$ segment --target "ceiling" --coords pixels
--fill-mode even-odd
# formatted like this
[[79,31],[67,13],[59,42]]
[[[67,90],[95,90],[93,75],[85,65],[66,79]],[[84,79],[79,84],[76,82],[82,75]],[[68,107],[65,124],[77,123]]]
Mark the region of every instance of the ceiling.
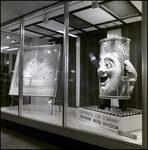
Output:
[[[20,17],[24,17],[25,29],[25,40],[32,38],[38,37],[39,39],[54,40],[63,37],[63,34],[59,31],[64,31],[64,1],[1,1],[1,47],[15,45],[19,44],[19,32],[20,20],[19,22]],[[125,25],[129,23],[137,22],[138,21],[142,21],[142,1],[97,1],[97,3],[100,6],[96,8],[92,8],[92,1],[69,1],[69,33],[76,35],[101,30],[112,27],[112,28],[116,27],[120,25]],[[47,24],[43,23],[43,17],[45,13],[47,14],[49,23]],[[7,40],[6,35],[12,36]],[[16,42],[10,42],[13,38]]]

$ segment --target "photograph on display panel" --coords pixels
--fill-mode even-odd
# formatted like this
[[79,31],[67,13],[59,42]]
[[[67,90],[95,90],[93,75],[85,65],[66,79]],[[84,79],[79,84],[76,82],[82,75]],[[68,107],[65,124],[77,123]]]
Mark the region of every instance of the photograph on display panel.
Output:
[[[24,51],[23,80],[23,95],[28,96],[36,96],[55,97],[57,87],[59,70],[60,57],[61,45],[45,45],[41,46],[26,47]],[[19,52],[18,52],[14,70],[10,89],[9,94],[10,95],[18,95],[19,81]]]

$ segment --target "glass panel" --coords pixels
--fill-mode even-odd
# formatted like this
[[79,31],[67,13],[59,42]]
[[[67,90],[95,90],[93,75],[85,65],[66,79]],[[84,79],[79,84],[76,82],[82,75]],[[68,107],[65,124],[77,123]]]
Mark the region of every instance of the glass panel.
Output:
[[18,50],[19,46],[19,32],[18,34],[14,34],[9,27],[12,26],[14,24],[19,26],[20,22],[18,20],[17,22],[13,22],[10,26],[2,26],[1,31],[1,111],[4,112],[17,115],[18,113],[18,106],[19,102],[18,95],[18,90],[16,95],[15,95],[12,93],[11,93],[10,89],[13,75],[15,75],[15,64]]
[[[67,127],[99,135],[141,145],[142,145],[142,20],[135,22],[134,20],[128,24],[125,24],[123,20],[119,20],[123,25],[119,25],[115,24],[111,27],[107,26],[108,23],[119,21],[115,15],[114,17],[112,10],[106,10],[103,6],[104,4],[109,2],[103,2],[97,3],[101,6],[99,8],[97,4],[94,4],[92,9],[92,2],[82,1],[84,2],[69,2],[69,9],[72,17],[77,17],[78,22],[88,21],[90,29],[94,26],[98,30],[87,31],[83,26],[69,31],[70,33],[76,30],[82,32],[75,32],[76,38],[69,36],[69,90],[67,116]],[[108,20],[109,21],[99,22],[104,17],[97,12],[103,11],[110,16]],[[139,11],[135,9],[132,3],[128,3],[126,4],[133,8],[141,15]],[[69,27],[74,26],[70,16],[69,21]],[[101,25],[105,25],[105,28],[97,28]],[[113,10],[118,11],[115,6]],[[89,10],[89,13],[85,13]]]
[[[42,11],[42,15],[37,13],[34,15],[25,18],[25,42],[24,47],[25,45],[24,51],[23,86],[23,109],[22,116],[43,122],[57,125],[62,126],[62,106],[63,102],[62,97],[63,91],[61,79],[62,77],[62,57],[63,33],[59,33],[58,30],[64,31],[64,23],[55,21],[55,18],[60,15],[63,15],[64,11],[64,5],[60,4],[59,6],[54,7]],[[57,12],[55,16],[55,11]]]

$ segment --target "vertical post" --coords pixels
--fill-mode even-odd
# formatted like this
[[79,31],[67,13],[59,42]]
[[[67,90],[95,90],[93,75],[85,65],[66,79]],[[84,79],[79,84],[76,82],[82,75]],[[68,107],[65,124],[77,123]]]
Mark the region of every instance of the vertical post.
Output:
[[66,126],[67,122],[67,115],[68,99],[68,81],[69,65],[69,39],[68,34],[69,30],[68,32],[69,24],[69,8],[68,4],[69,5],[68,1],[64,1],[64,44],[63,42],[64,48],[64,96],[63,111],[63,126]]
[[9,51],[9,72],[13,71],[12,70],[12,53],[13,52]]
[[19,94],[18,92],[19,96],[19,100],[18,115],[20,116],[22,115],[23,105],[23,62],[24,58],[23,60],[24,54],[24,18],[21,18],[20,23],[20,42],[19,57],[19,92],[18,90]]
[[143,112],[142,117],[142,143],[143,147],[141,148],[146,149],[147,149],[147,83],[146,85],[147,81],[147,1],[142,1],[142,101],[143,99],[142,104],[143,108],[142,109]]
[[120,37],[121,37],[121,29],[115,29],[113,30],[109,30],[107,33],[107,38]]
[[80,37],[77,37],[76,42],[76,107],[80,107]]

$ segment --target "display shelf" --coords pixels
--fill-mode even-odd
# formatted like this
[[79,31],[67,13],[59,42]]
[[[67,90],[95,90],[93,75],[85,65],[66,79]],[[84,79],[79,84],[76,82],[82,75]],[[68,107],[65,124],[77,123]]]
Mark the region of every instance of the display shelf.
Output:
[[100,108],[99,106],[89,106],[87,107],[80,107],[78,110],[78,118],[81,120],[86,121],[90,123],[107,129],[112,131],[120,133],[123,132],[128,132],[136,130],[142,129],[142,111],[138,109],[135,109],[129,108],[125,111],[123,111],[117,108],[117,107],[101,109]]
[[[95,125],[82,120],[78,119],[78,112],[79,108],[70,107],[69,106],[67,110],[68,112],[67,124],[65,128],[68,128],[76,130],[81,132],[81,131],[92,134],[96,135],[100,135],[104,137],[109,137],[114,139],[132,143],[135,144],[142,145],[142,131],[141,129],[139,130],[129,132],[130,134],[137,135],[137,140],[133,139],[123,136],[119,135],[118,133]],[[41,122],[43,122],[60,126],[62,126],[62,113],[63,109],[61,106],[61,111],[59,111],[59,107],[58,105],[54,105],[54,115],[52,115],[50,114],[51,104],[46,105],[39,106],[33,105],[24,105],[23,108],[23,117]],[[9,107],[2,107],[1,110],[2,112],[7,113],[14,114],[16,115],[18,110],[18,106],[12,106],[12,107],[11,111]]]

